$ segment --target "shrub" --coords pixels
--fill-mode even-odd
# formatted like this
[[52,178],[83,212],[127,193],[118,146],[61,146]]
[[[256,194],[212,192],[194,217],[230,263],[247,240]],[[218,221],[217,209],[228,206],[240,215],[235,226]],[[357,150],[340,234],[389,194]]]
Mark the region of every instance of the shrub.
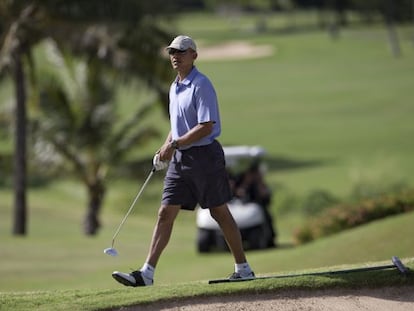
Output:
[[373,199],[367,199],[355,204],[340,204],[328,209],[324,211],[316,217],[311,219],[301,228],[297,230],[294,235],[295,242],[298,244],[306,243],[320,237],[329,235],[367,223],[371,221],[414,210],[414,189],[401,192],[397,194],[383,196]]
[[324,190],[315,190],[307,195],[303,203],[302,211],[308,216],[311,215],[315,215],[321,212],[327,208],[337,204],[339,200],[330,193]]

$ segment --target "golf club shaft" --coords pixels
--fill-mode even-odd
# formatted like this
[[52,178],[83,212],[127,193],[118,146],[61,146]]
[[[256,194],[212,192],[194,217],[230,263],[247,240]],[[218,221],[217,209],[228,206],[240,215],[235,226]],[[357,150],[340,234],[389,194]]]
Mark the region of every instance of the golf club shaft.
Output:
[[[397,268],[401,274],[407,274],[408,270],[402,263],[398,257],[393,256],[392,261],[393,264],[376,266],[355,268],[348,269],[342,270],[337,270],[318,272],[314,272],[294,274],[285,274],[280,275],[266,276],[256,277],[256,279],[267,279],[288,278],[292,277],[313,276],[324,276],[337,275],[358,272],[364,272]],[[226,279],[218,279],[214,280],[210,280],[209,284],[225,283],[230,282],[234,282],[234,280]]]
[[141,195],[141,194],[145,188],[152,176],[155,171],[155,167],[154,169],[153,167],[150,173],[146,179],[140,190],[136,196],[135,197],[129,209],[125,215],[112,238],[112,249],[114,246],[115,240],[125,222],[129,215],[133,209],[137,200],[138,200]]
[[[255,278],[257,279],[273,279],[290,278],[294,277],[315,276],[324,276],[344,274],[356,272],[364,272],[376,270],[380,270],[394,268],[396,267],[393,265],[387,265],[385,266],[380,266],[363,268],[359,268],[344,270],[325,271],[321,272],[300,273],[298,274],[287,274],[267,276],[261,276]],[[213,280],[209,280],[209,284],[225,283],[231,282],[235,282],[234,280],[226,279],[217,279]]]

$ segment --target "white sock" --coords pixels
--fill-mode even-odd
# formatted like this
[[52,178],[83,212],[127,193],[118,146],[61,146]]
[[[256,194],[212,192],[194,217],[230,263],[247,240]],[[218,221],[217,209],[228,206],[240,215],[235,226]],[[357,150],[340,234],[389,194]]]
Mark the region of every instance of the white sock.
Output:
[[152,281],[154,277],[155,269],[154,267],[147,263],[145,263],[140,270],[143,276],[148,279]]
[[236,262],[235,267],[235,272],[240,274],[241,276],[245,277],[251,274],[252,271],[248,263],[246,261],[245,263],[237,264]]

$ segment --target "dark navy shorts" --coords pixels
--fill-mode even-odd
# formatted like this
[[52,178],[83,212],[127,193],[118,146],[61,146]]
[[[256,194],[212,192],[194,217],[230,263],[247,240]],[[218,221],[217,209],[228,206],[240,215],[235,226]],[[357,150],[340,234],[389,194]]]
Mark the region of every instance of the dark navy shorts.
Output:
[[181,205],[181,209],[194,210],[198,203],[203,208],[210,208],[219,206],[230,201],[232,197],[228,176],[225,166],[225,162],[224,153],[222,147],[217,140],[212,143],[205,146],[192,147],[186,150],[176,150],[170,163],[164,181],[164,188],[162,198],[162,205]]

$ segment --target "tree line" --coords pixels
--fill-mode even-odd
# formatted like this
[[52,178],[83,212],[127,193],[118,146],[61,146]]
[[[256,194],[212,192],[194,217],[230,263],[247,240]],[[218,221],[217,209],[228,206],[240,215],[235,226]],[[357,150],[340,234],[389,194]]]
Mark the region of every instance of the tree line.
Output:
[[240,8],[245,11],[257,12],[265,10],[270,11],[303,10],[331,10],[344,17],[346,11],[357,13],[366,21],[370,21],[375,16],[379,15],[389,19],[390,13],[396,22],[412,22],[414,17],[414,0],[172,0],[165,3],[174,3],[175,7],[180,11],[197,10],[215,10],[221,6],[231,6]]

